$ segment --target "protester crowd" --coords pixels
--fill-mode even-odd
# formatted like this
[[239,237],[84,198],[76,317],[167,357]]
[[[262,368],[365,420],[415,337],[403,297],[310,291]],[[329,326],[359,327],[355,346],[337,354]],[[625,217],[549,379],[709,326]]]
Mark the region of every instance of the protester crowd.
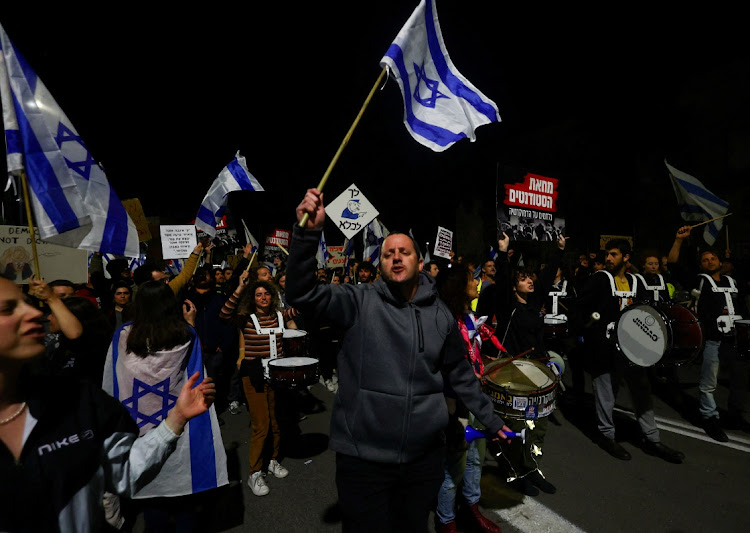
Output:
[[[353,402],[344,380],[352,378],[344,338],[367,299],[352,305],[345,300],[392,283],[393,270],[384,277],[377,257],[331,270],[311,267],[303,276],[300,264],[258,264],[248,244],[235,267],[217,268],[210,259],[211,246],[197,245],[178,276],[170,277],[158,263],[145,263],[132,272],[123,258],[103,262],[99,253],[92,256],[87,284],[32,279],[22,295],[10,281],[1,281],[0,342],[0,501],[4,507],[0,515],[0,531],[32,530],[31,523],[73,532],[81,525],[69,522],[73,510],[59,503],[72,488],[60,488],[59,500],[42,507],[43,514],[31,520],[27,506],[11,504],[40,491],[18,468],[42,468],[20,454],[34,421],[46,421],[40,398],[49,396],[50,380],[63,377],[86,388],[75,408],[98,415],[97,427],[126,437],[118,444],[99,434],[108,453],[100,502],[76,501],[90,524],[100,524],[105,517],[109,528],[128,530],[141,512],[148,531],[165,531],[169,522],[184,532],[199,527],[198,511],[211,513],[213,491],[227,483],[226,458],[221,442],[222,416],[248,413],[251,423],[248,487],[255,496],[267,495],[278,480],[296,475],[283,466],[282,442],[296,437],[285,433],[284,420],[298,421],[293,398],[310,394],[308,385],[290,390],[274,385],[271,375],[275,359],[299,354],[317,359],[316,377],[327,390]],[[628,241],[615,239],[594,254],[571,251],[562,235],[536,245],[536,254],[519,253],[509,235],[501,235],[495,256],[431,261],[418,273],[419,283],[436,289],[461,340],[457,349],[470,364],[477,384],[499,363],[515,356],[539,363],[558,379],[563,371],[572,375],[572,388],[555,390],[557,403],[586,412],[586,381],[590,379],[596,409],[590,424],[596,427],[602,449],[621,461],[632,456],[616,439],[612,412],[620,383],[625,380],[633,396],[645,452],[678,464],[685,455],[662,443],[654,421],[652,389],[679,389],[673,365],[654,365],[648,368],[630,364],[618,351],[608,329],[628,305],[670,302],[694,310],[703,328],[705,348],[688,363],[700,366],[700,412],[682,412],[716,441],[727,442],[726,429],[750,432],[745,410],[750,356],[736,341],[733,323],[749,313],[750,289],[742,266],[728,253],[705,248],[695,253],[689,227],[683,227],[663,250],[632,250]],[[445,384],[448,456],[440,456],[445,473],[428,493],[439,531],[455,531],[456,512],[465,512],[482,531],[500,531],[478,510],[480,469],[485,459],[485,441],[466,443],[462,433],[466,424],[482,429],[478,404],[463,398],[477,385],[458,379]],[[516,490],[529,496],[557,491],[540,467],[548,416],[554,416],[554,401],[547,412],[513,418],[500,410],[500,438],[486,443],[501,452],[499,462]],[[39,349],[18,356],[12,343],[10,318],[23,312],[21,319]],[[729,405],[717,405],[714,395],[719,371],[724,365],[731,375]],[[347,483],[343,472],[363,474],[362,465],[338,462],[337,484]],[[154,455],[148,460],[132,451],[145,437]],[[145,391],[157,394],[159,406],[138,404]],[[335,320],[319,310],[336,307],[345,317]],[[524,432],[525,439],[502,439],[507,432]],[[400,250],[418,247],[411,237],[401,234],[406,243]],[[177,423],[164,426],[173,410],[180,410]],[[300,329],[301,345],[285,333]],[[391,462],[375,451],[367,460]],[[195,464],[210,459],[209,473]],[[42,396],[25,393],[49,386]],[[119,413],[110,396],[125,408]],[[177,437],[186,426],[190,437]],[[498,424],[484,413],[485,423]]]

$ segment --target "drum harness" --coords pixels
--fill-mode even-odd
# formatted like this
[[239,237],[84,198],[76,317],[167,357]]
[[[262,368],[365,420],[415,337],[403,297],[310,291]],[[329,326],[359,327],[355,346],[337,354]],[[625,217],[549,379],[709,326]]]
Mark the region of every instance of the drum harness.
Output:
[[[717,324],[718,330],[722,333],[727,334],[731,333],[734,327],[734,321],[742,319],[741,315],[735,314],[734,304],[731,295],[739,293],[735,281],[731,276],[725,276],[730,283],[730,287],[718,287],[714,279],[709,275],[704,273],[700,273],[701,280],[698,288],[698,292],[702,292],[705,279],[710,283],[712,292],[717,293],[723,293],[725,299],[727,312],[728,314],[717,317]],[[696,314],[698,311],[698,298],[696,298],[695,306]]]
[[660,295],[660,291],[666,290],[666,284],[662,275],[661,274],[657,274],[659,281],[659,285],[649,285],[641,274],[634,274],[643,284],[646,290],[653,291],[653,300],[658,302],[662,299]]
[[[628,301],[635,297],[637,290],[638,278],[634,275],[631,274],[632,282],[632,291],[620,291],[616,290],[616,286],[614,276],[606,270],[598,271],[606,274],[609,278],[612,296],[619,298],[619,303],[620,311],[624,310],[629,305]],[[607,324],[606,339],[610,338],[615,327],[615,322],[611,322]]]
[[279,326],[275,328],[261,328],[260,324],[257,317],[254,313],[249,316],[257,333],[262,335],[267,334],[269,338],[270,357],[261,359],[264,371],[264,375],[267,379],[269,376],[268,363],[273,359],[278,358],[277,341],[276,335],[284,332],[283,323],[284,325],[282,313],[277,310],[277,318]]
[[567,296],[567,280],[563,280],[559,291],[552,291],[547,294],[552,298],[552,313],[548,316],[551,318],[558,318],[562,320],[567,320],[566,314],[558,315],[558,304],[559,298]]

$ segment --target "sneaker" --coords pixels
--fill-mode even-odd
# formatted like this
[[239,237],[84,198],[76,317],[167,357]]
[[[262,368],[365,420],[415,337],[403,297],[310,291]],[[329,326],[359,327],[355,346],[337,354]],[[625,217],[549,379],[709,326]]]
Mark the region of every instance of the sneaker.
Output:
[[229,411],[232,415],[236,415],[240,413],[240,403],[237,401],[231,401],[229,405]]
[[266,484],[261,471],[258,471],[249,476],[248,481],[248,485],[256,496],[262,496],[267,495],[270,491],[269,487]]
[[728,437],[724,431],[721,428],[719,424],[719,417],[712,417],[704,420],[702,426],[707,435],[713,439],[720,442],[728,442]]
[[522,494],[529,496],[539,496],[539,489],[537,489],[527,477],[522,477],[514,480],[510,484],[513,488]]
[[276,460],[272,459],[268,466],[268,472],[273,474],[277,478],[282,478],[286,477],[290,472],[284,467]]

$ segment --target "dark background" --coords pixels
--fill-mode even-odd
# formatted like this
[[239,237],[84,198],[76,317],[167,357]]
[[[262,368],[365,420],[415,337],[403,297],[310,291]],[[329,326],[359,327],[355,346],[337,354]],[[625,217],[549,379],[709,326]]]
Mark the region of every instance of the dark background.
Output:
[[[600,233],[634,235],[637,247],[669,247],[681,219],[663,160],[693,175],[730,204],[732,243],[742,243],[749,228],[741,209],[748,198],[747,176],[750,169],[750,61],[739,14],[705,6],[691,13],[680,7],[626,4],[556,9],[483,0],[438,1],[437,5],[446,46],[457,69],[498,105],[502,122],[477,129],[477,143],[463,141],[438,154],[413,141],[402,124],[403,102],[395,81],[378,91],[325,188],[329,202],[354,181],[381,212],[381,220],[391,230],[412,228],[419,242],[433,241],[438,224],[455,230],[458,253],[484,251],[494,238],[495,177],[506,166],[560,179],[559,205],[566,218],[570,244],[580,249],[596,248]],[[122,199],[139,197],[148,216],[160,216],[162,223],[190,223],[213,179],[239,148],[267,194],[237,193],[230,201],[231,214],[243,216],[254,227],[291,227],[294,208],[306,189],[318,183],[379,73],[378,62],[418,2],[250,3],[239,8],[209,4],[168,10],[121,4],[92,11],[75,7],[47,9],[29,3],[18,9],[2,8],[0,22],[72,121]],[[332,225],[326,231],[329,244],[340,244],[344,237]]]

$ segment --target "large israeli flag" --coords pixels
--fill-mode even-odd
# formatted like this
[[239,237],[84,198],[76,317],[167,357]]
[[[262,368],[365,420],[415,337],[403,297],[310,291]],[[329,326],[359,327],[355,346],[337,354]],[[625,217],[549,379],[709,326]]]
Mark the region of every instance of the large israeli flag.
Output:
[[30,189],[30,194],[40,238],[59,245],[131,257],[139,257],[137,229],[108,181],[104,172],[94,159],[74,127],[38,77],[11,42],[4,30],[0,25],[0,87],[7,154],[7,164],[11,179],[25,171]]
[[459,140],[467,137],[472,141],[476,139],[474,131],[479,126],[500,120],[496,104],[483,94],[456,69],[449,56],[443,41],[434,0],[422,0],[381,60],[380,65],[387,67],[400,86],[404,100],[404,122],[411,135],[419,142],[435,151],[443,151]]
[[203,200],[197,215],[195,224],[197,228],[213,236],[216,234],[216,225],[221,219],[226,209],[229,192],[244,190],[257,191],[265,191],[257,180],[247,169],[245,158],[238,151],[233,161],[224,167],[212,184]]
[[[712,193],[696,178],[669,165],[665,160],[680,209],[683,220],[690,222],[701,222],[728,214],[729,204]],[[723,219],[707,223],[703,235],[705,240],[709,245],[713,245],[723,226]]]
[[[127,339],[132,327],[131,323],[126,323],[115,332],[105,362],[102,389],[122,403],[138,426],[141,436],[163,422],[175,404],[184,383],[196,372],[202,373],[197,383],[203,382],[204,372],[200,342],[194,330],[190,330],[191,338],[187,343],[143,357],[127,351]],[[153,497],[186,495],[219,487],[228,483],[226,456],[215,408],[212,404],[208,411],[188,422],[173,454],[169,457],[156,477],[133,496],[137,499]]]

